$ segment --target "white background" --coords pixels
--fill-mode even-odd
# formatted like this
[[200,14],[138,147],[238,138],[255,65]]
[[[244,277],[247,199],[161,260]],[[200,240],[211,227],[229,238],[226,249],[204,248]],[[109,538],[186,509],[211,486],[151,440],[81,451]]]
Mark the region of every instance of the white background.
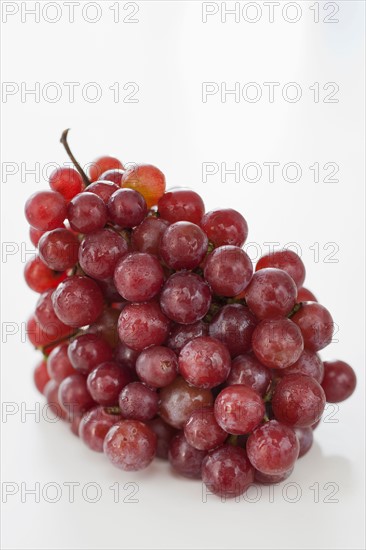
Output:
[[[249,240],[266,253],[266,242],[298,243],[307,267],[307,285],[331,311],[339,329],[335,340],[321,357],[346,359],[357,371],[358,388],[350,400],[326,411],[326,421],[317,430],[313,450],[299,462],[287,488],[276,487],[273,496],[266,487],[258,501],[222,502],[211,496],[203,503],[201,483],[173,476],[167,464],[156,461],[146,472],[127,474],[114,469],[102,456],[90,451],[60,423],[54,424],[16,413],[2,416],[2,479],[18,491],[3,504],[2,542],[5,549],[200,548],[363,548],[364,358],[364,7],[362,2],[298,2],[282,16],[283,1],[270,24],[268,7],[259,1],[236,23],[232,15],[222,22],[220,12],[203,22],[201,2],[138,2],[137,23],[113,22],[112,2],[99,2],[100,20],[94,24],[85,20],[97,17],[91,6],[83,17],[81,8],[91,2],[79,2],[72,24],[64,2],[59,2],[60,21],[48,22],[59,15],[51,5],[38,22],[23,10],[34,6],[35,2],[2,2],[2,9],[19,11],[3,19],[3,78],[8,93],[3,96],[2,195],[3,281],[2,300],[2,399],[19,407],[33,408],[40,398],[32,385],[32,369],[39,356],[23,338],[24,322],[33,309],[37,296],[24,285],[22,271],[31,250],[22,206],[29,194],[48,185],[43,175],[24,173],[38,163],[41,171],[50,162],[61,164],[68,160],[58,141],[63,129],[71,126],[70,141],[82,164],[104,153],[114,154],[124,161],[153,162],[166,173],[168,186],[186,185],[202,193],[208,210],[220,206],[239,208],[249,223]],[[256,102],[215,94],[202,101],[203,82],[226,83],[228,89],[254,81],[262,92],[262,98]],[[225,183],[220,171],[203,182],[202,163],[214,166],[257,163],[264,172],[257,183],[228,175]],[[56,495],[52,489],[36,503],[33,495],[22,495],[21,482],[27,488],[56,482],[63,490],[58,503],[47,502]],[[284,164],[296,162],[303,172],[298,182],[285,181],[281,174]],[[288,82],[296,82],[303,96],[293,103],[281,95]],[[89,82],[97,83],[103,96],[94,103],[80,93]],[[98,503],[87,502],[95,493],[81,494],[89,482],[99,484],[102,495]],[[338,84],[337,103],[324,103],[324,98],[334,88],[322,89],[329,81]],[[124,84],[137,83],[136,103],[126,103]],[[340,167],[333,182],[322,181],[331,170],[322,167],[331,161]],[[123,502],[131,491],[124,483],[138,483],[137,503]],[[271,183],[264,162],[281,163]],[[74,102],[70,102],[65,82],[77,82]],[[69,502],[67,482],[78,482],[73,503]],[[21,92],[38,84],[41,89],[39,99]],[[269,102],[267,82],[278,82],[273,102]],[[51,103],[54,91],[46,86],[54,81],[63,96]],[[119,81],[121,98],[115,103],[110,86]],[[120,483],[120,503],[115,503],[110,485]],[[120,20],[134,9],[120,2]],[[314,101],[313,83],[320,83],[319,102]],[[313,165],[320,164],[320,181],[315,183]],[[319,23],[314,22],[314,9],[319,6]],[[324,23],[325,16],[340,21]]]

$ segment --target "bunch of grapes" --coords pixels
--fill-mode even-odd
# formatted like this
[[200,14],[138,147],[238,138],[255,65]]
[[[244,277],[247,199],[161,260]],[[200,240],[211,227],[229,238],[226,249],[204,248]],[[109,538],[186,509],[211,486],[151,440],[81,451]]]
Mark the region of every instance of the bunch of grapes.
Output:
[[92,450],[103,453],[117,467],[130,472],[147,467],[155,456],[168,460],[173,468],[185,477],[201,478],[211,492],[228,498],[241,495],[251,483],[277,483],[289,477],[297,460],[311,448],[314,429],[320,421],[326,402],[337,403],[349,397],[357,386],[353,369],[343,361],[322,361],[318,353],[332,341],[333,317],[304,286],[305,268],[301,258],[289,249],[261,257],[255,268],[243,248],[249,230],[243,215],[232,209],[220,209],[205,213],[204,203],[196,192],[181,188],[165,191],[165,175],[153,165],[136,165],[126,170],[113,156],[96,159],[87,176],[72,155],[65,131],[61,139],[76,168],[59,168],[50,175],[50,190],[34,193],[24,206],[32,241],[39,254],[26,265],[25,278],[30,288],[40,294],[35,310],[28,322],[29,341],[44,354],[34,373],[35,384],[57,416],[70,423],[72,431]]

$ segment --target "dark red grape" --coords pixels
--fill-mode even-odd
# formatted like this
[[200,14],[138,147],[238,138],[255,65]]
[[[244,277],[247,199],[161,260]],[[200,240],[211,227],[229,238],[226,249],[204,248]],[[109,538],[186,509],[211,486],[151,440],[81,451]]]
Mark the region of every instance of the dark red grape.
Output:
[[[60,403],[59,394],[59,386],[56,381],[50,380],[46,385],[43,392],[46,398],[49,410],[51,410],[54,415],[59,418],[63,420],[68,420],[68,412],[64,410]],[[48,413],[45,414],[48,416]]]
[[324,368],[323,363],[317,353],[310,351],[305,349],[302,353],[297,361],[291,366],[284,369],[279,370],[278,374],[281,376],[285,376],[291,374],[302,374],[307,375],[312,377],[320,383],[322,382],[324,375]]
[[75,414],[79,414],[87,411],[95,404],[87,388],[86,379],[83,375],[76,373],[64,379],[59,386],[58,397],[60,404],[64,411],[71,417]]
[[258,271],[253,275],[251,282],[245,292],[245,299],[248,306],[253,313],[260,319],[274,319],[286,316],[290,313],[296,303],[297,291],[296,285],[292,278],[284,271],[276,268],[266,268]]
[[124,169],[109,169],[102,173],[99,179],[99,180],[112,182],[118,186],[119,187],[121,186],[122,178],[125,171]]
[[159,399],[157,392],[140,382],[132,382],[125,386],[122,390],[119,396],[119,405],[121,412],[121,414],[124,418],[145,421],[150,420],[157,415]]
[[132,349],[127,346],[123,343],[119,341],[115,349],[114,360],[119,364],[125,366],[134,372],[136,363],[138,357],[140,352]]
[[322,382],[322,386],[326,396],[326,401],[332,403],[337,403],[345,400],[354,392],[357,382],[356,375],[351,366],[344,362],[339,360],[329,361],[324,362],[324,377]]
[[226,444],[210,452],[205,458],[202,464],[202,479],[210,492],[224,498],[233,498],[238,497],[243,494],[246,490],[254,481],[254,469],[250,463],[245,452],[242,448]]
[[214,293],[220,296],[232,297],[237,295],[243,291],[248,285],[252,277],[253,269],[251,261],[249,257],[241,248],[233,246],[223,246],[216,249],[207,257],[204,267],[204,277],[211,287]]
[[131,189],[120,189],[110,196],[108,203],[108,213],[111,220],[116,224],[124,228],[131,228],[140,224],[146,216],[147,208],[144,197],[139,193]]
[[254,390],[263,396],[267,391],[272,379],[271,372],[264,365],[263,366],[253,354],[246,353],[238,356],[232,361],[232,365],[230,373],[227,379],[227,385],[237,385],[237,384],[246,386]]
[[209,287],[198,274],[187,272],[180,272],[171,275],[164,285],[163,289],[160,296],[160,303],[163,313],[170,319],[181,324],[191,324],[203,318],[207,313],[210,307],[211,301],[211,291]]
[[90,233],[103,228],[107,221],[107,209],[105,204],[100,197],[93,193],[87,192],[83,192],[74,197],[68,205],[68,217],[71,228],[72,229],[77,232],[84,233]]
[[276,251],[262,257],[258,261],[256,267],[256,271],[265,268],[277,268],[286,271],[294,281],[297,287],[301,288],[305,279],[305,273],[306,275],[305,267],[300,257],[294,252],[290,250],[283,250],[281,251]]
[[165,422],[178,429],[182,429],[195,409],[213,405],[213,397],[211,391],[190,386],[183,378],[177,377],[171,384],[160,391],[160,406],[159,413]]
[[258,392],[244,385],[233,385],[225,388],[220,392],[216,399],[214,407],[215,417],[217,422],[222,429],[231,434],[237,435],[241,435],[249,433],[261,422],[265,413],[265,408],[261,397]]
[[157,443],[156,456],[163,459],[167,460],[170,443],[173,437],[177,434],[177,430],[173,428],[164,422],[161,417],[157,417],[152,420],[146,423],[157,436]]
[[247,238],[248,232],[248,226],[246,221],[240,213],[232,209],[218,209],[207,213],[203,217],[200,225],[205,232],[209,239],[214,245],[216,247],[227,245],[242,247]]
[[151,462],[155,456],[157,444],[157,438],[155,434],[145,423],[135,420],[122,420],[113,426],[106,435],[103,448],[106,455],[111,462],[117,467],[126,471],[134,471],[146,468]]
[[74,339],[68,346],[68,357],[74,369],[83,374],[87,375],[100,364],[113,359],[113,351],[109,344],[101,337],[95,334],[82,334]]
[[50,380],[50,378],[47,367],[47,363],[43,358],[37,365],[34,370],[33,376],[35,385],[38,391],[43,395],[44,391],[45,387]]
[[201,320],[195,323],[187,325],[175,324],[172,329],[166,343],[166,346],[172,349],[175,353],[179,354],[182,348],[191,340],[195,338],[200,336],[204,336],[208,335],[208,324],[207,324]]
[[130,167],[124,172],[122,180],[122,187],[132,189],[140,193],[144,198],[149,209],[153,206],[157,204],[160,198],[165,193],[165,175],[156,167],[149,164],[137,164]]
[[39,257],[35,257],[34,259],[29,260],[25,266],[24,277],[27,284],[34,292],[42,293],[49,289],[57,287],[59,283],[67,277],[66,273],[62,272],[56,272],[47,267]]
[[170,443],[168,455],[169,461],[174,470],[185,477],[194,478],[201,478],[201,470],[202,462],[207,453],[191,446],[187,441],[183,433],[182,433],[175,436]]
[[179,357],[179,371],[188,383],[199,388],[209,389],[219,385],[225,381],[230,373],[231,363],[230,355],[225,345],[219,341],[208,336],[204,336],[196,338],[185,345],[181,351]]
[[164,232],[169,225],[169,223],[165,220],[153,216],[145,218],[137,227],[134,228],[131,237],[131,246],[133,250],[153,254],[157,256],[159,253],[160,242]]
[[303,350],[304,345],[302,335],[297,325],[290,320],[286,318],[277,320],[264,320],[255,328],[252,339],[252,345],[255,355],[262,364],[270,368],[284,369],[295,363],[299,358]]
[[33,227],[39,230],[48,231],[62,226],[63,222],[67,216],[67,206],[64,198],[60,193],[53,191],[41,191],[33,194],[27,201],[25,207],[25,213],[28,223]]
[[153,346],[142,351],[136,362],[136,372],[142,382],[146,383],[149,387],[159,388],[167,386],[173,382],[178,373],[178,360],[176,355],[172,350],[167,347],[161,346]]
[[250,311],[247,307],[240,304],[228,304],[220,309],[213,317],[209,325],[209,332],[210,336],[218,339],[226,345],[232,357],[235,357],[240,354],[247,352],[251,347],[251,341],[254,329],[257,323],[255,316]]
[[180,221],[188,221],[198,225],[200,223],[205,211],[203,200],[198,194],[193,191],[186,189],[177,189],[172,191],[167,191],[160,199],[158,203],[158,211],[161,217],[171,223],[174,223]]
[[52,295],[53,306],[56,314],[63,323],[75,327],[81,327],[93,323],[103,311],[103,296],[101,291],[96,282],[87,277],[79,276],[72,276],[60,283]]
[[268,475],[282,475],[293,467],[299,455],[299,442],[293,429],[275,420],[270,420],[258,428],[249,436],[246,447],[249,460],[256,470]]
[[99,406],[92,409],[85,413],[82,417],[79,424],[79,435],[82,441],[92,450],[98,452],[103,452],[103,446],[104,440],[110,428],[119,421],[121,420],[121,415],[108,413],[108,409]]
[[272,399],[272,407],[275,418],[279,421],[292,426],[299,427],[308,427],[315,423],[321,416],[324,410],[326,401],[324,391],[318,382],[314,379],[308,376],[299,374],[293,374],[282,378],[275,388]]
[[164,272],[158,259],[154,256],[150,254],[137,252],[133,252],[121,258],[117,263],[114,274],[114,282],[118,291],[124,299],[133,302],[139,302],[148,301],[157,295],[160,291],[164,281]]
[[59,384],[67,377],[75,373],[75,370],[72,365],[69,359],[68,354],[68,343],[64,342],[53,349],[48,357],[47,364],[47,369],[49,376]]
[[317,302],[317,300],[315,296],[311,291],[304,287],[298,289],[297,302],[305,302],[309,301],[313,302]]
[[155,302],[149,302],[145,303],[129,304],[121,311],[118,323],[118,330],[119,336],[122,342],[129,347],[138,351],[142,351],[143,349],[152,345],[159,345],[163,344],[167,337],[169,332],[169,321],[162,312],[159,305]]
[[315,351],[319,351],[328,345],[332,339],[334,327],[334,322],[328,310],[323,306],[317,303],[307,302],[302,304],[301,308],[291,317],[292,321],[298,325],[301,330],[303,336],[305,348]]
[[187,269],[194,269],[201,263],[206,254],[208,247],[208,241],[207,237],[200,227],[190,222],[182,221],[173,224],[168,227],[163,234],[160,243],[160,255],[167,266],[174,270]]
[[103,406],[114,406],[118,404],[118,398],[120,393],[126,385],[130,383],[132,379],[131,372],[127,367],[124,367],[112,361],[107,361],[100,364],[88,374],[87,383],[88,390],[94,401]]
[[64,271],[75,266],[78,260],[79,241],[76,235],[70,231],[66,229],[59,228],[45,233],[40,239],[38,247],[40,256],[44,263],[51,269],[57,271]]
[[299,458],[305,455],[310,449],[313,443],[313,429],[310,427],[305,427],[301,428],[297,426],[294,430],[299,442]]
[[79,259],[80,265],[85,273],[91,277],[100,280],[112,278],[118,261],[128,252],[128,245],[125,239],[120,235],[114,231],[109,229],[102,229],[85,236],[80,246],[79,255]]
[[202,451],[209,451],[223,444],[228,436],[227,432],[220,427],[215,418],[213,407],[206,407],[201,409],[196,409],[191,415],[184,428],[184,434],[188,443],[195,448]]
[[119,190],[119,186],[114,183],[110,181],[97,181],[87,186],[87,192],[95,194],[102,199],[107,206],[109,199],[115,192]]
[[101,175],[107,171],[116,169],[119,170],[123,170],[124,168],[122,163],[117,158],[109,156],[103,156],[94,160],[89,168],[89,177],[92,183],[100,179],[101,179]]
[[81,176],[75,169],[68,167],[61,167],[54,170],[51,174],[49,178],[49,184],[52,190],[60,193],[68,203],[74,196],[83,191],[84,187],[84,183]]

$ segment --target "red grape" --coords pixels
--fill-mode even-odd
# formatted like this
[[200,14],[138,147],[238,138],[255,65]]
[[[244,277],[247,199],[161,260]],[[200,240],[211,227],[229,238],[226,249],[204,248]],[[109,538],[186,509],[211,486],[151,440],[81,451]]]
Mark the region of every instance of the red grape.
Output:
[[87,375],[100,364],[113,359],[113,351],[106,341],[96,334],[82,334],[74,339],[68,346],[68,357],[74,369],[83,374]]
[[262,365],[254,355],[247,353],[246,354],[237,356],[233,361],[230,373],[227,381],[227,385],[237,385],[237,384],[246,386],[254,390],[263,396],[267,391],[272,379],[271,372],[263,365]]
[[152,345],[162,345],[168,336],[169,328],[169,321],[162,312],[159,305],[155,302],[148,302],[146,303],[128,304],[121,312],[118,322],[118,330],[119,336],[122,342],[129,347],[135,350],[140,351]]
[[227,432],[220,427],[215,418],[213,407],[207,407],[194,410],[184,428],[184,434],[188,443],[195,448],[202,451],[206,451],[211,450],[223,444],[228,436]]
[[29,236],[32,243],[36,248],[40,239],[45,233],[45,231],[39,230],[34,228],[30,226],[29,229]]
[[52,298],[55,312],[61,321],[68,325],[75,327],[81,327],[93,323],[103,311],[103,296],[101,291],[96,282],[87,277],[79,276],[72,276],[60,283],[54,292]]
[[76,235],[70,231],[66,229],[59,228],[45,233],[40,239],[38,247],[40,256],[44,263],[51,269],[57,271],[64,271],[75,266],[78,260],[79,241]]
[[182,429],[195,409],[213,405],[213,397],[211,391],[190,386],[183,378],[177,377],[169,386],[165,387],[160,390],[160,406],[159,413],[165,422],[177,429]]
[[38,300],[36,305],[35,314],[37,320],[43,329],[47,331],[47,335],[54,340],[58,340],[64,336],[71,333],[71,328],[61,321],[56,314],[53,305],[53,298],[54,290],[50,289],[41,295]]
[[157,438],[155,434],[145,423],[135,420],[122,420],[113,426],[106,435],[104,442],[104,452],[109,460],[117,467],[126,471],[134,471],[146,468],[151,462],[155,456],[157,444]]
[[160,242],[164,232],[169,225],[169,223],[165,220],[153,216],[145,218],[137,227],[134,228],[131,237],[131,246],[133,250],[153,254],[157,256],[159,253]]
[[122,390],[119,396],[119,405],[121,412],[121,414],[124,418],[145,421],[150,420],[157,415],[159,399],[157,392],[140,382],[133,382],[126,385]]
[[42,293],[49,289],[57,287],[60,282],[66,278],[66,273],[62,272],[56,272],[52,270],[44,264],[40,257],[36,257],[28,261],[25,267],[24,273],[25,281],[31,289],[38,293]]
[[249,460],[256,470],[268,475],[279,475],[283,474],[292,468],[298,457],[299,451],[299,442],[293,429],[275,420],[270,421],[259,427],[249,436],[246,447]]
[[231,297],[235,296],[244,290],[248,285],[252,277],[253,269],[251,261],[248,255],[240,248],[233,246],[223,246],[216,249],[207,257],[204,267],[204,277],[211,287],[214,293],[220,296],[224,296]]
[[200,223],[205,211],[203,200],[198,194],[193,191],[186,189],[177,189],[172,191],[167,191],[160,199],[158,203],[158,211],[161,217],[171,223],[174,223],[180,221],[188,221],[198,225]]
[[96,194],[97,196],[101,198],[107,206],[109,199],[115,192],[119,190],[119,186],[109,181],[97,181],[87,186],[87,192]]
[[281,474],[265,474],[257,470],[255,470],[255,481],[256,483],[265,484],[277,484],[282,482],[286,480],[292,473],[294,468],[292,467],[287,471]]
[[167,386],[173,382],[178,373],[178,360],[176,355],[172,350],[167,347],[161,346],[153,346],[142,351],[136,362],[136,372],[141,381],[151,387],[158,388]]
[[326,401],[332,403],[337,403],[343,401],[352,395],[355,389],[357,381],[355,373],[351,366],[344,362],[339,360],[333,361],[324,361],[324,377],[322,382],[322,386],[326,396]]
[[190,222],[182,221],[173,224],[168,227],[163,234],[160,243],[160,255],[167,266],[174,270],[187,269],[194,269],[199,265],[205,256],[208,248],[208,241],[207,237],[200,227]]
[[317,302],[317,300],[315,296],[311,291],[304,287],[303,287],[299,289],[298,288],[297,302],[305,302],[309,301],[313,302]]
[[45,396],[47,401],[48,407],[53,413],[57,417],[63,420],[68,419],[68,415],[66,411],[62,407],[59,398],[59,386],[56,381],[50,380],[46,385],[43,392]]
[[68,205],[68,217],[71,228],[76,232],[85,233],[90,233],[103,228],[107,221],[107,207],[100,197],[93,193],[88,192],[84,192],[75,196]]
[[100,175],[99,180],[112,182],[114,183],[119,187],[121,186],[122,178],[125,171],[124,169],[108,169]]
[[328,310],[323,306],[317,303],[308,302],[302,304],[301,308],[291,317],[292,321],[298,325],[303,336],[305,348],[315,351],[319,351],[325,347],[331,342],[333,334],[334,324],[333,320]]
[[60,227],[67,216],[67,209],[65,199],[60,193],[53,191],[42,191],[33,194],[27,201],[25,207],[25,213],[28,223],[33,227],[39,230],[48,231]]
[[81,418],[78,431],[81,439],[91,450],[98,452],[103,452],[103,445],[105,437],[112,426],[121,420],[121,415],[109,413],[108,410],[102,407],[95,407],[84,414]]
[[79,259],[80,265],[85,273],[91,277],[100,280],[112,278],[118,261],[128,252],[128,245],[125,239],[116,232],[109,229],[102,229],[85,236],[80,246],[79,255]]
[[207,453],[191,446],[187,441],[183,433],[182,433],[175,436],[170,443],[168,455],[169,461],[174,470],[185,477],[194,478],[201,478],[201,470],[202,462]]
[[172,349],[175,353],[179,354],[182,348],[192,339],[200,336],[204,336],[208,335],[208,325],[201,320],[189,325],[175,324],[172,329],[166,343],[166,346]]
[[281,376],[285,376],[289,374],[302,374],[307,375],[312,377],[320,383],[322,382],[324,375],[324,366],[318,354],[314,352],[305,349],[302,353],[299,358],[294,364],[289,367],[285,369],[279,370],[278,374]]
[[148,427],[155,433],[157,437],[157,441],[156,456],[163,459],[167,460],[170,443],[173,437],[177,434],[177,430],[176,430],[164,422],[160,417],[157,417],[147,423]]
[[108,213],[111,220],[116,224],[124,228],[131,228],[140,224],[146,216],[147,208],[145,200],[141,194],[131,189],[120,189],[113,194],[108,201]]
[[207,455],[203,461],[202,468],[202,479],[210,492],[225,498],[234,498],[242,495],[254,480],[254,469],[250,463],[245,452],[242,448],[236,447],[232,445],[225,444]]
[[272,401],[272,407],[275,418],[279,421],[295,427],[308,427],[314,424],[322,416],[325,406],[326,400],[324,391],[318,382],[314,379],[308,376],[299,374],[295,374],[284,377],[280,380],[274,390]]
[[231,366],[231,362],[230,355],[225,345],[219,341],[208,336],[202,336],[194,339],[187,343],[181,351],[179,357],[179,371],[188,383],[199,388],[209,389],[219,385],[225,381],[229,374]]
[[69,359],[68,354],[68,343],[66,342],[59,345],[52,350],[48,358],[47,363],[47,369],[49,376],[59,384],[67,377],[75,373],[75,370],[72,365]]
[[253,313],[260,319],[274,319],[286,316],[291,312],[296,302],[297,292],[297,288],[293,280],[285,271],[274,268],[265,268],[254,273],[253,277],[245,293],[245,299],[248,306]]
[[124,367],[112,361],[108,361],[100,364],[88,374],[87,383],[88,390],[93,399],[99,404],[105,406],[114,406],[118,404],[118,398],[120,393],[126,385],[130,383],[132,379],[131,372],[127,367]]
[[47,363],[44,359],[39,362],[34,370],[33,376],[34,378],[34,382],[37,389],[42,395],[44,392],[45,387],[50,380],[50,377],[47,368]]
[[227,245],[242,247],[247,238],[248,232],[247,222],[241,214],[235,210],[231,209],[218,209],[207,213],[204,215],[200,225],[205,232],[209,239],[214,245],[216,247]]
[[305,273],[306,275],[305,267],[300,257],[294,252],[290,250],[283,250],[281,251],[276,251],[262,257],[258,261],[256,267],[256,271],[265,268],[277,268],[286,271],[294,281],[297,287],[301,288],[305,279]]
[[310,427],[295,427],[294,430],[299,442],[299,453],[298,458],[304,456],[310,449],[313,443],[313,429]]
[[150,254],[137,252],[133,252],[121,258],[117,263],[114,274],[114,282],[118,291],[124,299],[133,302],[141,302],[148,301],[154,297],[159,293],[164,282],[164,272],[158,259],[154,256]]
[[224,343],[228,349],[233,358],[240,354],[247,352],[251,347],[251,340],[257,321],[255,317],[246,306],[239,304],[229,304],[222,307],[213,317],[209,326],[209,335],[216,338]]
[[261,422],[265,413],[265,408],[261,397],[258,392],[244,385],[233,385],[225,388],[220,392],[216,399],[214,407],[215,417],[217,422],[222,429],[229,433],[236,435],[241,435],[249,433]]
[[88,333],[96,334],[106,341],[112,348],[115,348],[119,342],[119,340],[117,328],[117,324],[120,313],[120,310],[113,307],[107,307],[93,324],[89,326]]
[[58,394],[58,398],[62,408],[71,418],[73,414],[77,414],[85,412],[91,408],[95,404],[87,388],[85,377],[83,375],[76,373],[64,379],[59,386]]
[[68,167],[62,167],[54,170],[51,174],[49,178],[49,184],[52,190],[60,193],[64,198],[68,202],[76,195],[81,192],[84,188],[84,183],[81,176],[75,169]]
[[264,320],[255,328],[252,339],[252,345],[255,355],[262,364],[270,368],[283,369],[292,365],[298,360],[303,350],[304,345],[302,335],[297,325],[288,319],[281,319],[277,320]]
[[124,343],[119,341],[115,349],[115,354],[114,358],[117,363],[126,367],[133,371],[135,371],[136,362],[140,352],[128,347]]
[[163,289],[160,296],[160,303],[163,313],[170,319],[178,323],[185,324],[191,324],[203,318],[207,313],[210,307],[211,301],[211,292],[209,287],[198,274],[188,272],[181,272],[171,275],[164,285]]

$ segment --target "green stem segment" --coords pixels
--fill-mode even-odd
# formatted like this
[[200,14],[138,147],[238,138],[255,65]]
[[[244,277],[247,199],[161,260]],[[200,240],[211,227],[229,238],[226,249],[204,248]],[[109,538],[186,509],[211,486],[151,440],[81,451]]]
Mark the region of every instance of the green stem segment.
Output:
[[91,183],[89,179],[79,163],[78,162],[74,156],[69,146],[67,139],[69,129],[67,129],[63,131],[60,141],[64,147],[69,157],[77,170],[81,176],[85,185],[86,186],[87,186]]

